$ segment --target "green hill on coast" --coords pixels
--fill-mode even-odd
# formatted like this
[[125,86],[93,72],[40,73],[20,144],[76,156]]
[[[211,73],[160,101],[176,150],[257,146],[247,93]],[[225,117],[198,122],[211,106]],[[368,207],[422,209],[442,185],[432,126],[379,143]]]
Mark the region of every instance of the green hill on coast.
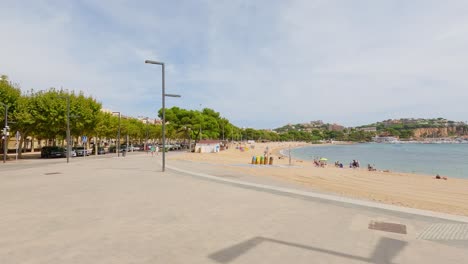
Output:
[[295,135],[297,138],[310,137],[312,141],[317,140],[322,140],[326,139],[352,141],[371,141],[372,137],[377,136],[390,136],[397,137],[401,139],[413,139],[417,140],[427,138],[454,137],[468,136],[468,125],[464,122],[453,121],[442,118],[434,118],[430,119],[418,118],[402,118],[400,119],[391,119],[360,126],[347,128],[338,124],[325,123],[320,120],[297,124],[290,124],[274,129],[275,132],[282,134],[286,133]]

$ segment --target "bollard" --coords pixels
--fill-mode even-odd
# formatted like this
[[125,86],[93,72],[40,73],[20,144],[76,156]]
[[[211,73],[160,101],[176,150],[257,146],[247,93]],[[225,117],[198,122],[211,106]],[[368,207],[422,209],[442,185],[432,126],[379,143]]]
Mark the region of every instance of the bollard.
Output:
[[269,161],[269,165],[273,165],[273,157],[270,157]]
[[263,165],[264,161],[264,157],[262,156],[260,156],[260,163],[259,161],[260,165]]
[[254,164],[259,164],[260,158],[259,156],[256,156],[256,163]]
[[256,158],[254,155],[252,158],[251,164],[255,164],[256,162]]
[[268,158],[269,157],[265,156],[264,161],[264,165],[268,165]]

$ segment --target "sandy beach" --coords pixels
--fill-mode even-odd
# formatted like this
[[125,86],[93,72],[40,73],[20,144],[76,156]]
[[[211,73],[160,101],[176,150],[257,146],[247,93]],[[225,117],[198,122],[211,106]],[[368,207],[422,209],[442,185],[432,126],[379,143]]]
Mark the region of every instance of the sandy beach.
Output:
[[[216,153],[184,153],[170,158],[173,159],[207,163],[221,166],[225,169],[260,177],[271,177],[285,181],[296,182],[315,190],[323,191],[350,197],[370,200],[389,204],[468,216],[468,180],[453,178],[446,180],[435,180],[433,175],[425,175],[406,173],[374,171],[369,171],[365,168],[356,169],[348,168],[334,168],[333,161],[325,168],[316,168],[311,161],[292,159],[293,166],[289,167],[289,158],[278,158],[282,149],[298,147],[311,144],[294,142],[290,143],[284,142],[282,143],[255,143],[253,149],[250,145],[245,145],[249,150],[240,151],[233,145],[227,150]],[[273,166],[248,166],[242,167],[237,165],[251,163],[252,156],[263,155],[267,145],[274,160]],[[287,153],[286,149],[283,153]]]

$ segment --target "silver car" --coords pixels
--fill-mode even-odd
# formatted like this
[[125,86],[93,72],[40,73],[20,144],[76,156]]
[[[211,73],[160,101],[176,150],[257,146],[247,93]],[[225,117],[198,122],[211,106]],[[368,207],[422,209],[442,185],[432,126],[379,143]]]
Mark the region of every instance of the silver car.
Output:
[[84,156],[84,155],[88,156],[90,155],[90,151],[89,151],[83,147],[78,147],[74,148],[75,153],[76,151],[76,156]]

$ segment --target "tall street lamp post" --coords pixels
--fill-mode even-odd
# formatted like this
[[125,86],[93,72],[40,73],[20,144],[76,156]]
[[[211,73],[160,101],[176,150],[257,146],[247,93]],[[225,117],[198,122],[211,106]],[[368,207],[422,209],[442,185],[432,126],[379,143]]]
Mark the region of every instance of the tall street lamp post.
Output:
[[202,104],[200,104],[200,107],[201,111],[200,109],[201,117],[200,122],[199,137],[200,142],[202,139],[202,129],[203,117],[203,113]]
[[145,153],[147,151],[148,141],[149,134],[148,127],[149,117],[144,118],[146,119],[146,135],[145,140],[144,149]]
[[165,117],[165,97],[181,97],[180,95],[170,94],[166,94],[165,91],[165,65],[163,62],[159,62],[150,60],[145,60],[145,63],[150,64],[154,64],[163,66],[162,67],[162,172],[166,171],[165,170],[165,154],[166,150],[165,145],[165,122],[166,124]]
[[4,103],[0,103],[4,106],[5,110],[5,118],[4,131],[3,129],[4,135],[4,141],[3,158],[3,163],[6,163],[6,160],[8,148],[8,128],[8,105]]
[[58,96],[61,98],[65,98],[67,101],[67,120],[66,118],[67,125],[66,138],[67,136],[66,142],[67,140],[67,163],[69,163],[69,160],[71,152],[71,147],[70,136],[71,138],[70,131],[70,95],[66,95],[68,96]]
[[118,113],[119,115],[118,131],[117,138],[117,144],[116,151],[118,155],[119,158],[120,156],[120,139],[121,123],[121,113],[119,112],[111,112],[114,113]]

